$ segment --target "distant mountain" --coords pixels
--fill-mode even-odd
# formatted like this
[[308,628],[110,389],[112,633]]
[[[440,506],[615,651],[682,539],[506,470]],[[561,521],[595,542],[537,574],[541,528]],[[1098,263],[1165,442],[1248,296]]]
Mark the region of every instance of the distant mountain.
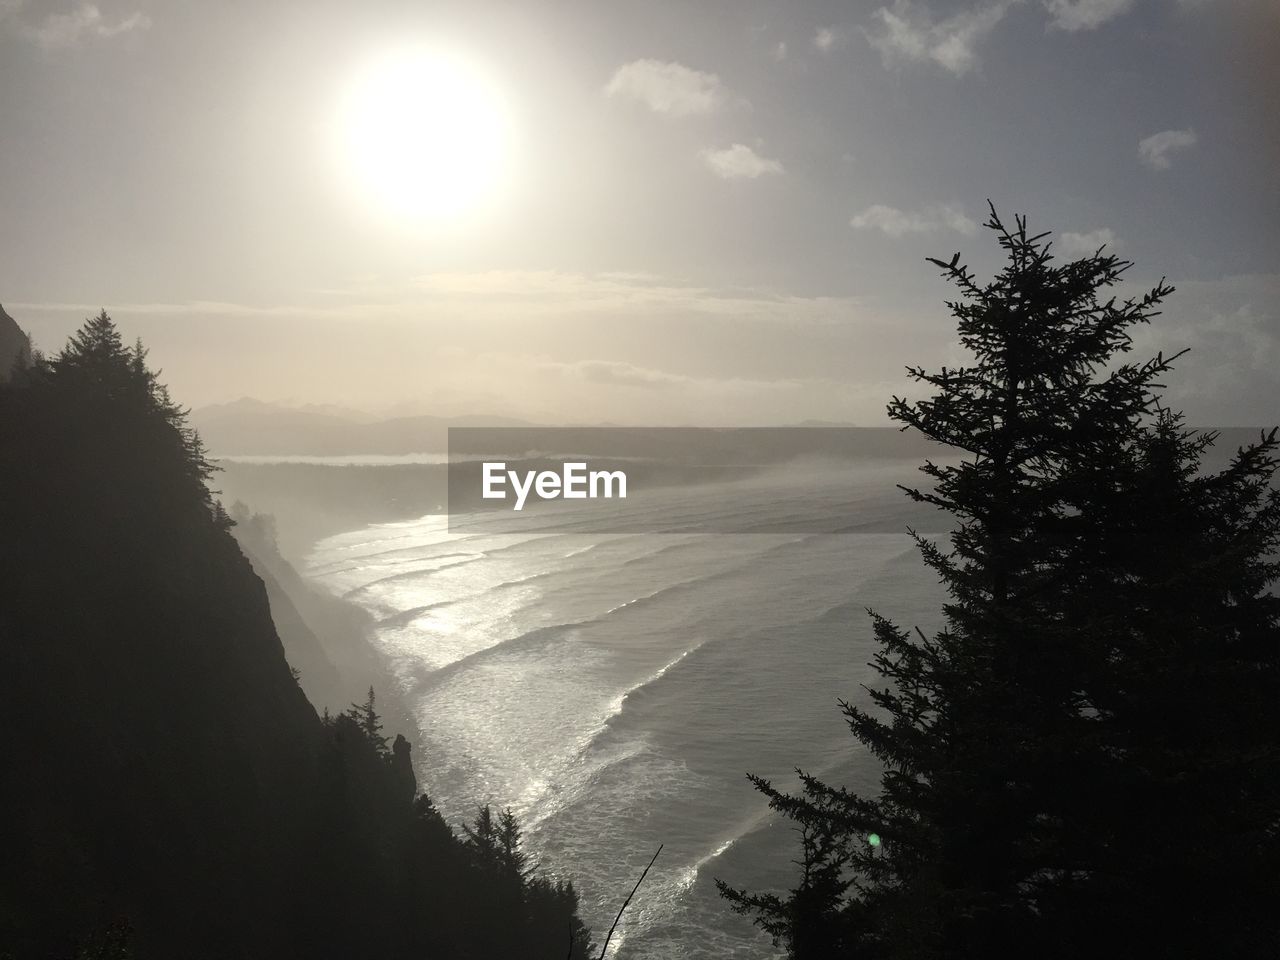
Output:
[[12,317],[0,306],[0,382],[10,381],[15,365],[29,365],[31,361],[30,340]]
[[431,416],[412,416],[370,420],[355,412],[332,407],[291,407],[244,398],[233,402],[199,408],[191,413],[191,424],[198,429],[208,449],[220,455],[337,456],[346,455],[398,455],[446,451],[449,427],[506,427],[531,426],[530,422],[512,418],[489,416],[439,417]]

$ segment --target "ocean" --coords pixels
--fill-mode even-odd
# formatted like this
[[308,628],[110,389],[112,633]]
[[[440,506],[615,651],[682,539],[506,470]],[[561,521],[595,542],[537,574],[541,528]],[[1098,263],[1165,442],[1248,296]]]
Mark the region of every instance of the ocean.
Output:
[[[417,778],[452,824],[471,819],[482,803],[512,807],[524,825],[526,848],[547,872],[573,879],[598,942],[659,843],[662,853],[615,933],[609,956],[627,960],[765,958],[779,955],[767,937],[719,898],[713,879],[758,891],[784,891],[795,884],[798,840],[789,823],[777,820],[745,777],[751,771],[785,787],[796,784],[796,767],[867,793],[876,790],[879,768],[849,733],[838,708],[840,699],[867,705],[874,645],[867,608],[928,631],[938,626],[942,593],[905,529],[922,515],[894,485],[921,481],[913,463],[889,460],[785,472],[736,483],[702,483],[667,490],[662,515],[673,518],[667,533],[646,502],[648,534],[591,533],[568,512],[548,512],[528,530],[512,529],[509,516],[480,516],[453,534],[444,515],[370,526],[321,540],[307,557],[306,575],[326,589],[368,609],[378,622],[373,642],[387,658],[418,723]],[[701,516],[712,529],[727,510],[770,533],[695,533]],[[817,509],[837,519],[845,534],[786,532]]]

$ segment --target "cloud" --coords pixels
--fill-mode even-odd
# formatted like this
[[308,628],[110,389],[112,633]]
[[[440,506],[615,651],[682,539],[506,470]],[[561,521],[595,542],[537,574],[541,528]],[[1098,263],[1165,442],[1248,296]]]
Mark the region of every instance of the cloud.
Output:
[[727,91],[717,75],[692,69],[681,64],[650,59],[641,59],[625,64],[617,69],[604,90],[607,95],[628,98],[644,104],[655,112],[675,117],[712,113],[727,100]]
[[812,42],[815,48],[825,53],[833,51],[844,45],[845,39],[844,33],[836,28],[824,27],[817,30],[814,35]]
[[566,379],[596,385],[678,393],[706,398],[712,396],[747,398],[760,401],[762,394],[805,393],[818,389],[843,393],[866,389],[877,400],[893,391],[878,388],[885,382],[897,384],[896,380],[872,384],[849,384],[827,377],[787,377],[769,378],[734,376],[694,376],[635,364],[628,361],[596,359],[573,361],[543,360],[539,362],[525,357],[525,368],[532,366]]
[[[793,423],[812,417],[846,422],[851,415],[876,423],[881,422],[885,397],[907,393],[911,387],[904,376],[887,379],[873,377],[851,381],[845,377],[720,375],[678,373],[617,359],[557,360],[543,356],[510,354],[485,356],[481,365],[485,372],[509,371],[509,379],[537,397],[571,397],[572,420],[590,419],[635,424],[759,425],[773,423]],[[565,420],[563,412],[544,419]]]
[[[462,315],[477,310],[495,315],[525,315],[540,318],[607,314],[652,316],[679,313],[791,323],[804,320],[818,324],[839,324],[866,305],[859,297],[794,296],[756,288],[726,288],[697,286],[644,273],[614,272],[585,273],[551,270],[496,270],[429,273],[406,282],[365,280],[352,287],[314,291],[315,297],[306,303],[258,304],[208,301],[108,303],[108,312],[154,316],[219,316],[253,318],[367,319],[381,317],[419,321],[427,307],[452,317],[454,307]],[[7,302],[8,310],[69,314],[74,321],[98,313],[103,304],[60,302]]]
[[1044,8],[1053,16],[1048,27],[1072,32],[1095,29],[1101,25],[1127,12],[1133,5],[1133,0],[1044,0]]
[[[141,335],[164,363],[167,381],[184,402],[198,405],[250,395],[264,400],[284,397],[380,410],[392,405],[440,414],[503,413],[548,423],[615,421],[636,424],[761,425],[815,419],[881,424],[886,399],[912,389],[900,372],[907,361],[928,361],[938,325],[864,296],[796,294],[770,288],[708,285],[641,272],[506,271],[431,273],[412,282],[400,276],[361,276],[295,302],[104,304],[130,335]],[[56,345],[103,304],[4,303],[40,343]],[[280,367],[282,354],[298,361]],[[668,347],[680,342],[677,358]]]
[[625,361],[597,360],[587,360],[569,363],[551,362],[543,364],[544,368],[557,370],[571,377],[593,383],[646,388],[656,388],[694,383],[694,378],[633,364]]
[[998,0],[935,22],[930,14],[919,11],[910,0],[895,0],[893,7],[882,7],[874,14],[879,29],[863,30],[869,42],[879,51],[886,67],[901,62],[934,62],[958,77],[979,64],[975,47],[1003,18],[1009,9],[1022,0]]
[[704,150],[701,155],[708,168],[719,177],[732,180],[743,179],[754,179],[767,174],[780,174],[784,172],[783,165],[778,160],[762,157],[749,147],[739,142],[727,148]]
[[960,207],[954,204],[936,205],[917,212],[909,212],[881,204],[875,204],[851,218],[850,225],[857,229],[876,229],[895,239],[910,234],[930,234],[946,228],[967,235],[973,235],[977,229],[977,223],[965,215]]
[[[87,41],[105,40],[148,29],[151,25],[151,19],[139,10],[119,19],[108,20],[96,4],[84,3],[69,12],[48,14],[44,19],[34,24],[18,25],[16,33],[46,50],[64,49],[77,46]],[[10,0],[0,5],[0,20],[4,20],[19,12],[25,4]]]
[[1142,139],[1138,145],[1138,152],[1142,162],[1157,170],[1168,170],[1172,165],[1169,153],[1188,148],[1196,144],[1198,139],[1194,131],[1190,128],[1183,130],[1165,130]]
[[1066,232],[1061,233],[1059,239],[1059,247],[1062,253],[1069,256],[1082,256],[1091,255],[1104,245],[1113,246],[1116,242],[1113,231],[1108,228],[1100,228],[1086,233]]
[[1162,351],[1167,355],[1188,347],[1191,352],[1176,362],[1176,372],[1166,377],[1168,403],[1175,409],[1184,409],[1193,424],[1209,426],[1255,425],[1266,426],[1276,424],[1276,371],[1280,366],[1280,274],[1231,276],[1209,281],[1173,281],[1176,291],[1163,308],[1163,315],[1134,333],[1136,355],[1143,357]]
[[788,52],[788,48],[785,41],[778,41],[771,49],[770,54],[773,59],[778,62],[782,62],[787,58]]
[[[485,305],[505,312],[558,316],[607,313],[656,315],[660,313],[677,312],[768,321],[838,323],[863,305],[857,298],[785,295],[752,288],[712,288],[680,284],[647,274],[611,272],[590,274],[550,270],[498,270],[490,271],[427,274],[413,281],[412,290],[428,303],[443,306],[453,303],[470,309]],[[418,310],[422,301],[391,294]]]

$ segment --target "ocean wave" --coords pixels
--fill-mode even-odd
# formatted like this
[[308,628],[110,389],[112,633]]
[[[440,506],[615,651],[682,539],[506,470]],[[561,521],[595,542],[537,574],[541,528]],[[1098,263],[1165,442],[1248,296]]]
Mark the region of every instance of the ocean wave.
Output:
[[[598,625],[663,601],[673,595],[695,591],[709,583],[734,577],[749,569],[758,558],[754,556],[746,562],[664,586],[649,593],[634,597],[592,616],[573,621],[545,625],[499,641],[434,669],[424,666],[417,674],[418,685],[424,690],[433,688],[461,671],[495,657],[544,641],[557,635]],[[495,589],[491,587],[468,599],[482,599]],[[531,575],[530,579],[555,575],[563,571],[550,571],[544,573]],[[541,602],[547,602],[546,596],[539,598]],[[598,579],[609,574],[599,574]]]
[[[456,557],[477,555],[476,551],[440,553],[424,552],[422,545],[408,547],[334,561],[324,564],[310,566],[306,568],[308,575],[319,578],[326,578],[340,574],[364,570]],[[388,559],[392,554],[407,555],[399,559]]]
[[527,631],[471,653],[451,662],[433,669],[423,664],[417,674],[418,692],[422,694],[441,685],[456,675],[488,659],[522,648],[536,646],[557,635],[564,634],[589,624],[593,619],[545,626]]
[[[750,641],[775,637],[779,629],[773,625],[755,629],[706,635],[698,642],[642,681],[633,685],[616,698],[616,707],[589,743],[584,746],[583,753],[601,749],[646,727],[646,718],[629,714],[661,692],[666,684],[677,682],[682,671],[699,669],[699,659],[727,643],[750,645]],[[844,622],[856,616],[865,614],[865,604],[856,600],[846,600],[828,606],[810,617],[786,624],[785,630],[804,634],[810,628]]]
[[455,562],[438,565],[418,567],[412,570],[378,578],[348,590],[341,594],[343,599],[352,599],[374,588],[388,583],[419,578],[424,575],[475,562],[483,559],[483,554],[467,555],[467,559],[459,560]]
[[595,549],[603,543],[609,542],[607,540],[593,542],[582,547],[572,550],[568,553],[562,555],[561,559],[568,559],[583,555]]

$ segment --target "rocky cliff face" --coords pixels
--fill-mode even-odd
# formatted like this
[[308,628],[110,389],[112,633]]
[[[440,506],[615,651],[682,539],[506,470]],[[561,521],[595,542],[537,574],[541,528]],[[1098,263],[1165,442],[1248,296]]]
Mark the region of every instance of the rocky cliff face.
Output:
[[14,367],[29,365],[31,361],[30,340],[0,304],[0,382],[10,381]]

